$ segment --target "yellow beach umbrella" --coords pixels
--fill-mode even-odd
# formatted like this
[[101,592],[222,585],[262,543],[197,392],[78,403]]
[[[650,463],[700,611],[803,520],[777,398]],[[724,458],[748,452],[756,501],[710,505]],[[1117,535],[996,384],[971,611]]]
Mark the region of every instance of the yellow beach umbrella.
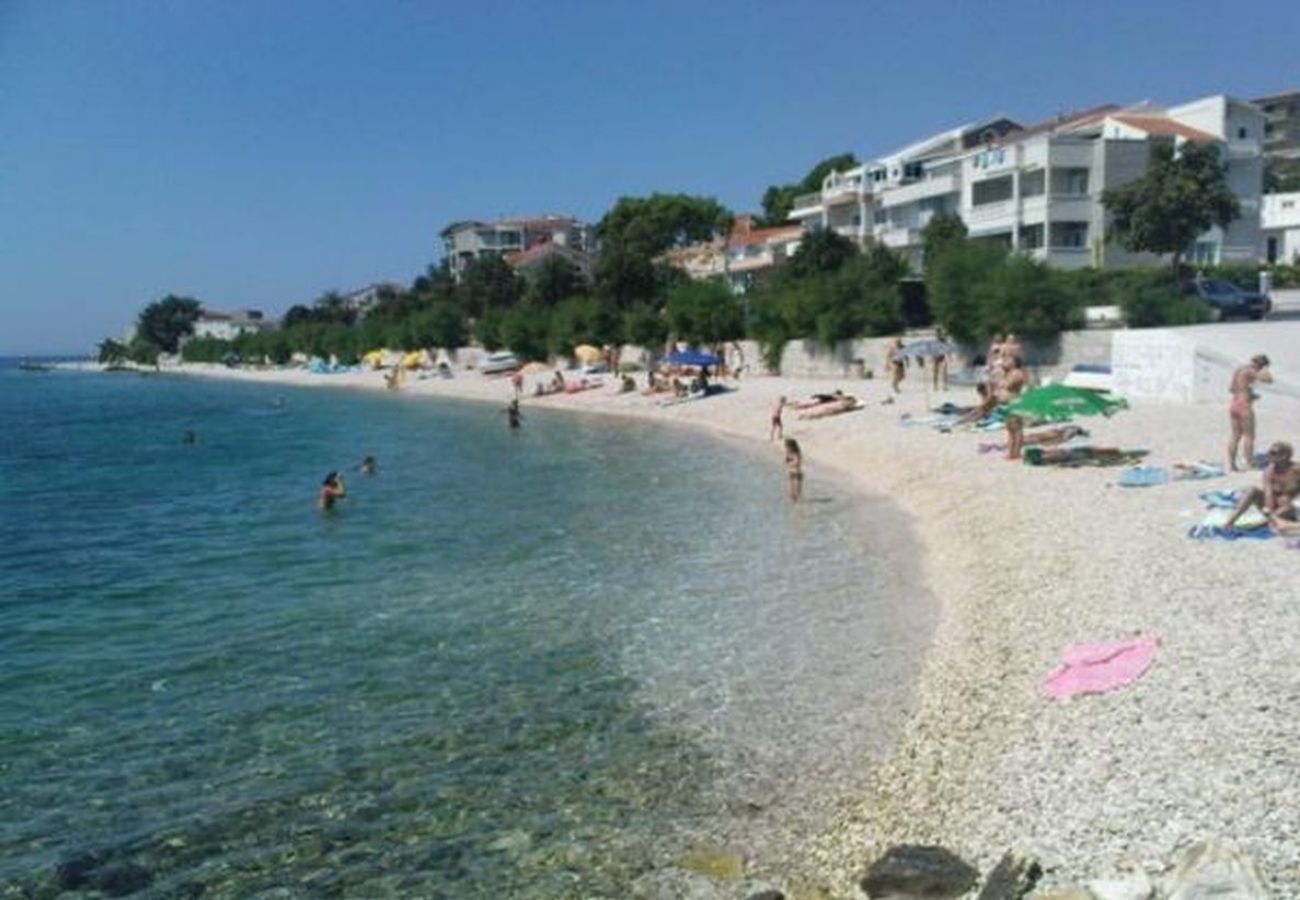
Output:
[[417,368],[421,363],[422,359],[422,355],[420,351],[413,351],[405,353],[401,363],[404,368],[411,369]]
[[543,362],[534,361],[526,364],[519,370],[523,374],[536,374],[550,371],[550,367]]
[[603,355],[603,351],[596,347],[588,344],[579,345],[574,348],[574,356],[579,360],[583,362],[593,362],[602,359]]
[[375,349],[364,354],[361,359],[362,364],[373,367],[377,367],[381,365],[383,359],[384,351],[380,349]]

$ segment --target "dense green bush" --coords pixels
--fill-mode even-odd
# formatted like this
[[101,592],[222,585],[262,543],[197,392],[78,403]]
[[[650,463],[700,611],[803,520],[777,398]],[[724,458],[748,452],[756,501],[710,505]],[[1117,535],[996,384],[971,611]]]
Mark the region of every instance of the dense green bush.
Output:
[[740,301],[727,285],[719,281],[708,280],[687,282],[674,286],[669,292],[667,300],[667,312],[669,324],[679,339],[693,345],[712,345],[742,337],[744,329],[743,313]]
[[234,349],[233,342],[211,337],[203,337],[187,339],[180,347],[180,354],[183,361],[188,362],[216,363],[221,362],[233,354],[238,355]]

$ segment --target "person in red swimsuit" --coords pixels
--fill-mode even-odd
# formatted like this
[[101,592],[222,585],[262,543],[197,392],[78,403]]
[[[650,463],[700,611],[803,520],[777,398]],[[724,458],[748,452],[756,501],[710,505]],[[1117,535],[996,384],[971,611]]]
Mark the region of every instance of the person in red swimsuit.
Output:
[[1249,363],[1237,368],[1232,375],[1229,388],[1231,399],[1229,407],[1230,433],[1227,456],[1229,470],[1238,471],[1238,446],[1244,443],[1245,469],[1253,466],[1255,434],[1255,419],[1253,404],[1256,397],[1252,387],[1256,382],[1271,383],[1273,378],[1268,370],[1270,362],[1266,355],[1261,354],[1253,357]]

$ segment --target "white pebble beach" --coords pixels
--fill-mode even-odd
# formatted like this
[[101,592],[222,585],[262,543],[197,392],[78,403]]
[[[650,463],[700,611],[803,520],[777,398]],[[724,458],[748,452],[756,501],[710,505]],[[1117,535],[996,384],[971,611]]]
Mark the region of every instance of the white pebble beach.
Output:
[[[781,478],[783,451],[767,435],[775,400],[843,387],[866,401],[859,411],[809,422],[786,410],[786,433],[801,443],[808,472],[834,472],[865,494],[888,497],[922,551],[923,586],[939,600],[940,616],[909,718],[893,754],[883,762],[862,760],[871,768],[866,795],[839,798],[822,831],[771,859],[748,859],[749,881],[779,887],[790,896],[861,898],[857,883],[869,862],[892,843],[942,843],[986,872],[1012,847],[1037,857],[1045,869],[1042,887],[1058,887],[1139,865],[1157,877],[1181,847],[1211,835],[1234,839],[1255,859],[1275,896],[1300,896],[1300,593],[1294,574],[1300,555],[1282,540],[1199,541],[1186,535],[1205,510],[1199,491],[1258,484],[1258,472],[1134,489],[1116,486],[1120,468],[1028,467],[976,448],[1003,435],[900,427],[901,414],[924,415],[928,404],[973,402],[970,388],[928,393],[914,371],[896,402],[882,406],[888,386],[881,380],[741,378],[730,393],[665,408],[640,393],[617,394],[612,377],[600,389],[523,401],[524,409],[559,408],[669,422],[757,442],[771,452],[774,477]],[[1146,449],[1152,464],[1200,460],[1223,462],[1228,423],[1225,406],[1138,402],[1114,417],[1079,420],[1098,445]],[[1160,639],[1155,663],[1142,679],[1112,693],[1055,703],[1043,695],[1042,682],[1069,644],[1123,639],[1141,633]],[[507,380],[458,371],[455,378],[407,379],[403,393],[504,403],[512,395]],[[240,370],[186,365],[189,372],[286,384],[384,389],[379,372],[315,375],[299,370]],[[1273,440],[1300,440],[1295,418],[1260,408],[1258,450]]]

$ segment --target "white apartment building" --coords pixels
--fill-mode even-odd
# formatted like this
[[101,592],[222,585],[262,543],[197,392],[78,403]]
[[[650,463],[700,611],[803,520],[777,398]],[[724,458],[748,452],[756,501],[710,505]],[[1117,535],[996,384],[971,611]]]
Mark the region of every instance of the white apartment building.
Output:
[[244,333],[261,331],[275,326],[275,322],[264,317],[260,310],[242,310],[229,313],[203,309],[193,324],[192,338],[210,338],[227,341],[233,340]]
[[1269,263],[1300,265],[1300,192],[1263,195],[1261,223],[1265,242],[1265,260]]
[[1153,140],[1215,142],[1222,148],[1229,185],[1239,199],[1242,215],[1225,229],[1212,228],[1189,248],[1189,261],[1208,263],[1257,260],[1262,240],[1259,224],[1264,116],[1254,105],[1219,95],[1172,108],[1100,106],[1024,129],[1004,117],[942,133],[851,171],[829,175],[821,193],[798,198],[792,216],[809,228],[829,227],[862,243],[872,239],[904,254],[916,270],[922,265],[922,230],[938,212],[958,214],[972,237],[1004,242],[1011,249],[1061,268],[1103,267],[1157,262],[1156,256],[1129,253],[1107,239],[1108,217],[1100,201],[1103,191],[1139,177],[1145,171]]

